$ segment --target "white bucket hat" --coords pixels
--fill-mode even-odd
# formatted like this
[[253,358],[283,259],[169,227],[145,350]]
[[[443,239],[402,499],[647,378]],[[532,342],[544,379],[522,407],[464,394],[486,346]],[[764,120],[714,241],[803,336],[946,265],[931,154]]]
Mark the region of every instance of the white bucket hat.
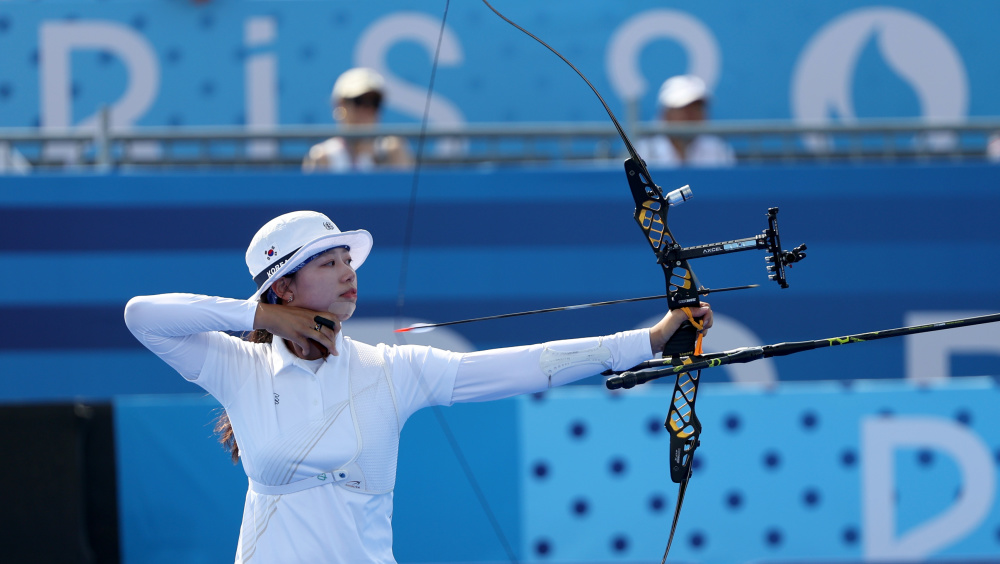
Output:
[[258,290],[248,299],[257,300],[273,283],[310,257],[331,248],[345,246],[350,248],[353,269],[359,268],[370,252],[373,242],[371,234],[364,230],[342,232],[326,215],[312,211],[296,211],[272,219],[255,234],[246,252],[246,263]]
[[699,100],[707,100],[709,96],[707,85],[700,77],[693,75],[679,75],[667,79],[660,88],[658,96],[658,103],[665,108],[681,108]]

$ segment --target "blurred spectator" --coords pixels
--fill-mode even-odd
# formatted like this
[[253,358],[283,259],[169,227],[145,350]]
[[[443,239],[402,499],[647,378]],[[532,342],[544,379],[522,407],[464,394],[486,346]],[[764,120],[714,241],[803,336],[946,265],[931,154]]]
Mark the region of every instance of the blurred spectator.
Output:
[[[735,164],[735,155],[733,149],[720,137],[712,135],[700,135],[692,137],[658,135],[638,141],[636,148],[640,155],[650,165],[671,167],[686,166],[710,167],[715,166],[731,166]],[[664,82],[660,89],[658,97],[658,105],[661,111],[660,119],[671,124],[688,125],[696,125],[706,121],[709,96],[706,85],[702,79],[693,75],[678,75],[670,78]]]
[[0,142],[0,174],[28,174],[31,170],[31,164],[19,151],[7,142]]
[[987,160],[991,162],[1000,162],[1000,133],[995,133],[988,138],[986,152]]
[[[349,139],[334,137],[311,147],[303,162],[303,172],[324,171],[346,172],[370,170],[376,167],[403,167],[412,165],[413,157],[406,140],[395,135],[363,139]],[[378,124],[384,95],[384,78],[373,70],[365,68],[354,68],[343,73],[335,83],[331,97],[334,119],[345,130],[355,127],[369,127]]]

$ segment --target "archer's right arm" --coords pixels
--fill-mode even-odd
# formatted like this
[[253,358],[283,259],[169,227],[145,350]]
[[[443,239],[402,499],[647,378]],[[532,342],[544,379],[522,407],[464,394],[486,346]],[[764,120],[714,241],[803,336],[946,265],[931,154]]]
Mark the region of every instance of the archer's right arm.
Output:
[[217,331],[252,331],[258,302],[190,294],[173,293],[150,296],[139,296],[130,300],[125,309],[125,322],[131,332],[141,343],[189,380],[196,380],[205,362],[213,339],[227,338]]

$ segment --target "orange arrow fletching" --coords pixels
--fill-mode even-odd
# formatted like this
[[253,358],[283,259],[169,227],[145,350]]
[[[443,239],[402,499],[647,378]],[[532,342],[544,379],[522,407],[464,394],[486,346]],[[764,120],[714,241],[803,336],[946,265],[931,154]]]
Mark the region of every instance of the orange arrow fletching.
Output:
[[436,326],[428,324],[418,323],[405,328],[396,329],[394,332],[400,333],[403,332],[410,332],[419,333],[428,332],[432,330]]

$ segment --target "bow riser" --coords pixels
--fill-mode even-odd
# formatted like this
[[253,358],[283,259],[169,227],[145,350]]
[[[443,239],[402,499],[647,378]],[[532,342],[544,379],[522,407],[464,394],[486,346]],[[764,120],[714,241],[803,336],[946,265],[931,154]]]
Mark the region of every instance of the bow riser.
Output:
[[636,206],[634,217],[657,257],[665,276],[668,306],[671,310],[683,307],[697,307],[701,304],[698,295],[698,281],[685,259],[665,260],[669,253],[680,246],[667,227],[667,215],[670,203],[658,186],[652,182],[646,167],[631,157],[624,162],[629,184]]

